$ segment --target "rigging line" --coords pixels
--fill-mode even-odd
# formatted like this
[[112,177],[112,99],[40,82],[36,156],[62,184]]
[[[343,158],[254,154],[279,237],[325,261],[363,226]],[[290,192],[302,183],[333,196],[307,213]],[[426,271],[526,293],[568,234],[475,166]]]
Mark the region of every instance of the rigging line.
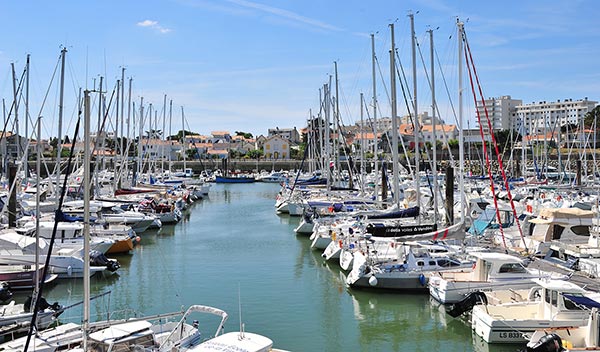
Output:
[[453,116],[456,123],[458,124],[458,119],[456,111],[453,103],[451,97],[446,78],[444,74],[444,72],[441,68],[441,62],[438,55],[437,51],[434,47],[435,56],[438,64],[438,66],[440,69],[439,71],[442,77],[442,81],[443,81],[446,93],[448,97]]
[[[67,173],[64,179],[58,206],[55,217],[52,235],[48,248],[48,253],[46,257],[42,275],[42,282],[39,288],[35,302],[35,308],[33,312],[32,318],[24,350],[27,351],[34,329],[37,330],[36,325],[37,317],[39,309],[40,299],[43,295],[43,291],[45,284],[44,282],[49,270],[51,257],[56,237],[59,220],[58,215],[62,208],[67,188],[67,182],[70,174],[72,161],[74,154],[75,144],[74,142],[71,146],[70,154],[67,165]],[[79,114],[79,118],[76,125],[73,140],[75,141],[78,135],[80,124],[82,111],[80,109]],[[84,180],[84,182],[90,182],[90,180]],[[56,181],[60,183],[60,180]]]
[[[3,138],[8,138],[5,136],[5,132],[8,125],[9,120],[10,122],[10,117],[15,106],[15,104],[18,109],[18,102],[13,99],[13,103],[12,103],[8,112],[6,121],[5,121],[3,129],[0,135],[0,140],[1,142]],[[24,77],[26,72],[25,68],[19,80],[19,83],[17,87],[17,92],[18,92],[22,89],[22,85],[24,82]],[[13,128],[15,122],[13,120]],[[22,149],[22,146],[19,147]]]
[[483,93],[472,55],[469,44],[466,37],[466,33],[463,31],[465,46],[465,55],[468,51],[469,58],[472,64],[473,73],[475,77],[481,98],[481,102],[484,107],[484,110],[495,151],[497,156],[498,166],[501,172],[504,183],[509,200],[515,219],[516,224],[526,252],[528,250],[518,216],[508,181],[504,168],[502,160],[502,156],[499,152],[497,142],[493,132],[491,122],[487,108],[485,103],[485,99]]
[[[420,133],[420,131],[415,131],[415,126],[414,121],[412,117],[410,106],[407,97],[407,91],[405,88],[404,84],[408,85],[408,83],[404,74],[403,66],[401,62],[397,50],[394,54],[398,59],[398,65],[401,67],[402,76],[398,70],[398,67],[394,67],[399,78],[404,101],[406,106],[409,119],[413,126],[413,133]],[[407,163],[410,175],[414,173],[413,172],[410,161],[409,155],[404,142],[404,138],[402,136],[400,132],[399,134],[400,140]],[[415,146],[415,151],[419,152],[418,146]],[[410,96],[410,92],[408,92],[410,98],[412,101],[412,97]],[[402,77],[404,77],[405,81],[402,80]],[[419,176],[415,175],[415,178]]]
[[[504,247],[507,251],[506,241],[503,228],[495,190],[495,186],[492,173],[490,162],[484,135],[483,126],[481,122],[481,115],[479,109],[476,109],[476,114],[479,124],[480,135],[482,139],[482,143],[485,156],[487,170],[491,188],[493,201],[494,203],[496,216],[503,242]],[[477,99],[473,80],[471,67],[468,56],[467,52],[467,48],[465,45],[464,51],[465,59],[471,88],[476,106],[477,102]],[[463,33],[463,38],[460,39],[464,42],[466,42],[466,40]]]

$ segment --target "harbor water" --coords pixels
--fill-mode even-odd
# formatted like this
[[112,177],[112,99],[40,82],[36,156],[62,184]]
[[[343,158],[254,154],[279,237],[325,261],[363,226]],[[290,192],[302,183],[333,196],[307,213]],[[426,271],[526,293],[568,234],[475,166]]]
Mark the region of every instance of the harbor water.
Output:
[[[226,332],[239,330],[240,312],[246,330],[271,337],[276,347],[293,351],[515,351],[520,346],[488,346],[473,336],[470,327],[463,321],[446,316],[443,308],[424,294],[399,294],[351,290],[344,285],[342,272],[337,264],[325,263],[318,252],[311,250],[308,237],[296,236],[293,230],[300,219],[274,213],[274,202],[280,187],[275,184],[213,184],[209,197],[193,205],[179,224],[141,235],[142,241],[131,254],[114,257],[123,265],[115,276],[92,278],[92,296],[110,290],[110,294],[94,300],[91,305],[92,319],[105,319],[110,311],[113,318],[140,315],[145,315],[176,311],[194,304],[210,305],[227,311],[230,317],[226,325]],[[65,306],[82,300],[82,284],[78,280],[60,281],[44,294],[50,302],[58,301]],[[67,310],[61,317],[61,321],[81,322],[81,306]]]

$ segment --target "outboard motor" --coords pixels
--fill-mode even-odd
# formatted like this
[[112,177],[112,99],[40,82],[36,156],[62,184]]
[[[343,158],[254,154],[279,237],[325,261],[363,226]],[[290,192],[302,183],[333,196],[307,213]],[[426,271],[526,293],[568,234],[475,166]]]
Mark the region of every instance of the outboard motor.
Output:
[[91,252],[90,250],[90,265],[95,266],[105,266],[109,271],[114,272],[120,268],[120,264],[115,260],[111,260],[105,256],[102,252],[96,250],[92,250]]
[[483,304],[487,305],[488,303],[487,297],[484,292],[479,291],[475,291],[467,295],[462,301],[446,306],[446,313],[455,318],[459,316],[468,311],[471,311],[474,306],[479,304]]
[[562,352],[567,350],[562,346],[562,339],[556,334],[547,334],[539,339],[537,343],[531,343],[533,342],[528,343],[525,352]]

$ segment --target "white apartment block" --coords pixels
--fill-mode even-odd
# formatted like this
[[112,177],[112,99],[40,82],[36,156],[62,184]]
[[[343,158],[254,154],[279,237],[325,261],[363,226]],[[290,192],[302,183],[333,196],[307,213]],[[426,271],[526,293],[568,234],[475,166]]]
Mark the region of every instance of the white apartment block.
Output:
[[[510,95],[506,95],[496,98],[494,97],[484,100],[485,107],[478,100],[477,107],[485,135],[489,133],[488,117],[491,125],[494,131],[511,129],[514,125],[513,114],[517,106],[522,106],[522,100],[516,99],[512,99]],[[476,127],[479,128],[479,121],[476,119]],[[486,109],[487,111],[487,118],[486,115]]]
[[515,130],[519,132],[525,132],[525,134],[532,135],[551,131],[556,128],[557,129],[566,124],[576,124],[581,123],[586,113],[592,110],[599,103],[596,101],[592,101],[586,98],[574,101],[571,99],[567,99],[563,101],[551,102],[541,101],[537,103],[516,106],[515,110],[512,115],[515,122]]
[[[378,133],[384,133],[392,129],[392,118],[390,117],[377,118],[376,124]],[[433,116],[429,115],[427,111],[418,114],[420,125],[433,125]],[[397,117],[397,126],[400,126],[404,124],[412,124],[412,119],[410,115],[406,115],[401,117]],[[364,121],[364,132],[373,132],[372,127],[372,121]],[[440,125],[444,123],[439,117],[436,117],[436,124]],[[360,120],[355,125],[360,127]]]

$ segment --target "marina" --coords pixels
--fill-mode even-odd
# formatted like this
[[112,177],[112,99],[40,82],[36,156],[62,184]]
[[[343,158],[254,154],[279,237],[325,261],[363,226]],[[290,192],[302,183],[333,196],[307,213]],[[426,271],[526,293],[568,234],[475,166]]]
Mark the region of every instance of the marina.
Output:
[[[338,265],[324,261],[319,252],[311,250],[309,238],[295,235],[293,231],[301,218],[272,212],[274,200],[280,189],[278,184],[256,183],[252,184],[213,185],[209,197],[192,205],[178,225],[165,225],[161,230],[147,230],[131,254],[114,256],[122,265],[114,276],[92,278],[92,296],[109,291],[110,295],[92,301],[92,312],[96,318],[103,318],[110,312],[115,319],[134,315],[141,316],[177,310],[195,302],[222,308],[231,315],[225,331],[237,330],[238,290],[242,309],[242,317],[247,330],[271,337],[277,347],[292,351],[322,350],[327,351],[392,351],[419,346],[418,350],[479,351],[515,351],[520,345],[498,346],[488,345],[478,340],[467,324],[446,314],[444,308],[427,294],[405,294],[349,289]],[[46,296],[48,301],[69,305],[82,300],[82,288],[80,280],[66,280],[50,288]],[[81,306],[70,309],[60,316],[61,322],[81,322]],[[245,221],[232,221],[232,214]]]
[[[564,24],[581,28],[593,17],[579,2],[555,32],[541,26],[525,27],[513,16],[538,24],[537,11],[551,19],[554,5],[502,15],[505,6],[499,7],[497,24],[509,40],[494,40],[488,20],[466,15],[445,1],[420,3],[430,11],[406,10],[393,21],[381,5],[368,10],[347,2],[348,15],[328,18],[332,23],[300,14],[311,9],[305,4],[275,4],[272,0],[148,3],[147,9],[172,21],[132,18],[131,3],[121,4],[117,17],[106,4],[98,4],[98,13],[114,19],[115,36],[98,36],[98,30],[72,31],[83,27],[62,21],[56,27],[77,35],[74,43],[60,44],[52,73],[51,60],[27,53],[23,61],[12,62],[2,87],[3,125],[0,136],[0,351],[177,352],[401,351],[558,352],[600,349],[600,164],[597,160],[600,108],[591,84],[576,87],[542,80],[551,71],[522,55],[566,39],[576,40]],[[548,87],[555,94],[579,94],[581,99],[538,100]],[[85,18],[92,4],[73,6],[72,18]],[[560,63],[554,74],[566,83],[563,67],[583,70],[583,65]],[[118,59],[98,49],[114,41]],[[22,43],[52,40],[42,31]],[[89,48],[88,34],[98,42],[82,57],[81,44]],[[371,10],[387,19],[387,25],[370,18]],[[568,55],[586,63],[589,55]],[[327,56],[339,57],[343,58],[323,64]],[[524,36],[517,28],[535,31]],[[378,30],[363,31],[366,24]]]

